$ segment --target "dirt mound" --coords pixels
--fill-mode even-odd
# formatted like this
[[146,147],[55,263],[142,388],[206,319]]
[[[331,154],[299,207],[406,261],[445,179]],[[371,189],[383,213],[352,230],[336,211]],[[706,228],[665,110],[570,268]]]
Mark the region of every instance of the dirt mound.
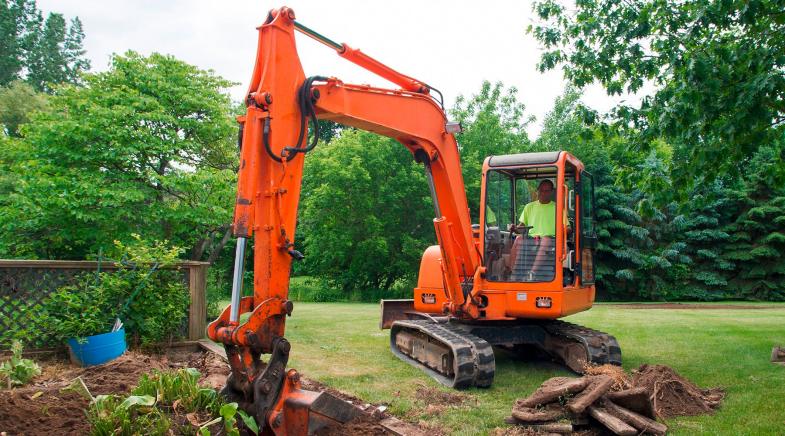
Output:
[[88,434],[90,429],[85,412],[89,401],[74,392],[61,392],[75,377],[81,377],[93,395],[116,393],[126,393],[136,385],[140,376],[154,369],[165,369],[168,365],[159,357],[154,357],[135,352],[128,352],[115,360],[106,364],[87,368],[81,368],[59,360],[41,361],[42,374],[34,380],[33,384],[23,388],[5,391],[0,394],[0,430],[10,435],[43,435]]
[[93,395],[128,393],[138,382],[141,375],[156,370],[164,370],[190,366],[199,369],[202,374],[202,381],[220,378],[222,384],[228,372],[228,366],[211,353],[193,352],[174,353],[167,355],[149,355],[133,351],[129,351],[111,362],[101,365],[85,368],[78,367],[62,360],[51,360],[39,362],[42,368],[42,374],[34,380],[32,385],[21,388],[0,392],[0,432],[6,432],[8,436],[19,435],[80,435],[89,433],[90,427],[86,419],[87,400],[74,392],[61,392],[75,378],[80,376]]
[[80,435],[89,433],[90,427],[86,420],[84,411],[88,405],[88,401],[75,393],[60,393],[58,388],[26,388],[0,393],[0,432],[6,432],[9,436],[16,435]]
[[[222,387],[230,370],[225,360],[212,352],[195,351],[187,347],[168,350],[165,354],[148,354],[132,351],[107,364],[85,368],[77,367],[62,359],[55,359],[37,362],[42,366],[42,374],[26,387],[10,390],[0,390],[0,432],[6,432],[8,436],[25,435],[37,436],[90,434],[90,426],[86,419],[87,400],[75,392],[61,392],[77,377],[81,377],[92,394],[127,394],[138,382],[141,375],[156,370],[166,370],[190,367],[195,368],[203,375],[199,382],[217,389]],[[362,417],[345,425],[323,430],[319,434],[329,436],[349,434],[371,436],[390,434],[381,423],[392,419],[385,411],[387,406],[369,404],[360,399],[341,392],[315,381],[303,378],[303,388],[316,391],[326,391],[360,408],[364,413]],[[173,416],[174,421],[187,427],[188,422],[202,422],[208,419],[204,416]],[[448,394],[440,397],[442,401],[463,402],[460,395],[453,396]],[[420,431],[418,427],[400,422]],[[429,432],[435,436],[439,432]]]
[[131,351],[108,363],[83,369],[78,373],[71,377],[80,376],[90,391],[92,395],[96,395],[116,393],[126,393],[136,386],[142,374],[148,373],[154,370],[168,370],[167,359],[157,356],[151,356]]
[[725,394],[721,388],[703,389],[681,376],[673,369],[664,365],[650,365],[644,364],[635,371],[633,377],[633,387],[644,387],[650,393],[654,409],[657,416],[664,419],[679,416],[687,416],[711,413],[718,408]]

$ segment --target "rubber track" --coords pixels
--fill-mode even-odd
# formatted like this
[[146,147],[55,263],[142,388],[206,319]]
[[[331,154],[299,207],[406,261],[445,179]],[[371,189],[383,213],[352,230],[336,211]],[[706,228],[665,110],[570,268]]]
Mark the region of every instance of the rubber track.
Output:
[[583,345],[588,352],[590,362],[598,365],[607,364],[622,365],[621,349],[615,337],[606,333],[586,327],[558,320],[553,320],[542,325],[548,333],[553,335],[565,337],[575,341]]
[[[391,328],[391,348],[394,354],[411,365],[421,369],[446,386],[458,389],[465,389],[473,386],[480,387],[489,387],[493,381],[495,369],[495,359],[491,345],[483,339],[464,331],[458,326],[451,323],[439,323],[429,320],[407,320],[405,321],[396,321]],[[414,359],[397,349],[395,342],[395,335],[403,329],[420,332],[442,343],[451,349],[453,356],[455,373],[454,377],[440,373]]]

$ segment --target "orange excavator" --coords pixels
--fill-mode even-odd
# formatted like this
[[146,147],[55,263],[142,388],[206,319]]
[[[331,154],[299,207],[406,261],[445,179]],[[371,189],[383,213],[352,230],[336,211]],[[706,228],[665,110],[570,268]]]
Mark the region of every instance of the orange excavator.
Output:
[[[400,73],[356,49],[335,42],[296,21],[293,9],[285,7],[271,11],[259,29],[257,58],[246,99],[247,113],[240,117],[240,161],[233,230],[237,240],[231,303],[208,328],[208,337],[223,344],[232,370],[222,393],[246,410],[268,434],[309,434],[327,425],[348,421],[355,415],[354,408],[328,394],[303,390],[296,370],[285,370],[291,346],[284,336],[286,318],[294,308],[288,297],[291,263],[304,257],[294,246],[296,220],[305,155],[317,145],[319,120],[328,120],[395,139],[410,151],[415,161],[424,167],[433,201],[437,244],[424,251],[413,300],[382,301],[382,328],[390,328],[391,351],[412,365],[418,366],[443,384],[457,388],[491,386],[495,365],[492,345],[524,354],[536,349],[563,361],[576,372],[586,363],[621,363],[621,352],[613,336],[557,320],[565,316],[591,308],[594,300],[594,252],[597,240],[594,232],[593,181],[579,160],[565,151],[489,156],[483,164],[480,224],[471,224],[455,135],[461,127],[447,120],[439,91],[425,83]],[[294,33],[298,31],[335,50],[338,55],[401,87],[390,89],[345,83],[333,77],[305,76],[297,52]],[[241,297],[246,241],[253,236],[254,296]],[[260,357],[270,355],[265,364]]]

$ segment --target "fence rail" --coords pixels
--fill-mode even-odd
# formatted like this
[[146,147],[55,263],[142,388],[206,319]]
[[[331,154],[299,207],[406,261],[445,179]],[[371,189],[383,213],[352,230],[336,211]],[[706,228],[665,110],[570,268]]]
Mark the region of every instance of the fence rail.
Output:
[[[112,262],[81,261],[29,260],[0,260],[0,332],[17,328],[22,323],[27,326],[34,327],[37,320],[26,315],[44,302],[47,296],[62,286],[69,283],[80,273],[100,270],[105,271],[117,270],[118,266]],[[206,325],[206,273],[209,263],[192,261],[184,261],[161,269],[182,271],[182,281],[189,288],[190,300],[187,316],[187,328],[186,337],[190,340],[197,340],[204,337]],[[32,338],[29,345],[38,347],[56,345],[47,343],[45,338]],[[9,345],[0,343],[0,349]]]

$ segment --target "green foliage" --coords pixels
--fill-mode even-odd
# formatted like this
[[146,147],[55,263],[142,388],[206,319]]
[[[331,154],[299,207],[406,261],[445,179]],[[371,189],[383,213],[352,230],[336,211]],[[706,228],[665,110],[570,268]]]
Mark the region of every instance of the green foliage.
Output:
[[123,260],[116,271],[82,274],[74,283],[61,287],[44,301],[41,313],[36,314],[45,321],[40,324],[48,326],[46,332],[32,332],[27,334],[44,334],[56,341],[63,342],[70,338],[81,338],[110,331],[117,317],[121,319],[127,334],[134,342],[149,343],[160,342],[179,335],[190,300],[189,292],[182,281],[182,272],[164,268],[173,264],[181,250],[176,247],[169,247],[166,242],[150,243],[135,235],[135,242],[128,244],[116,242],[115,251]]
[[187,368],[172,372],[153,371],[153,373],[142,375],[136,388],[132,390],[132,395],[154,398],[158,404],[172,406],[176,401],[179,408],[188,413],[204,410],[214,414],[218,413],[223,404],[221,398],[214,389],[201,387],[198,383],[200,376],[199,371],[193,368]]
[[[88,411],[88,419],[92,426],[92,434],[97,436],[147,434],[157,435],[180,434],[191,434],[210,435],[208,427],[223,422],[222,433],[239,436],[237,418],[238,414],[247,428],[254,434],[258,434],[258,426],[254,420],[238,408],[238,403],[225,403],[215,390],[198,385],[200,374],[194,367],[175,371],[162,372],[158,371],[143,375],[138,384],[126,398],[115,395],[102,395],[95,398]],[[179,426],[169,416],[185,412],[215,417],[199,427],[189,421],[185,424]]]
[[399,279],[412,276],[416,271],[422,253],[433,238],[432,207],[423,169],[417,165],[404,147],[395,141],[365,132],[345,130],[333,141],[316,148],[306,159],[299,228],[306,254],[303,267],[307,272],[324,278],[344,292],[368,289],[388,289]]
[[530,143],[525,128],[534,118],[525,116],[525,106],[518,100],[517,89],[513,87],[505,90],[504,85],[500,82],[492,84],[486,80],[478,93],[469,97],[459,96],[450,113],[454,120],[461,123],[464,131],[456,136],[461,154],[462,173],[466,190],[467,200],[472,218],[472,222],[479,222],[481,177],[483,161],[490,156],[524,152],[529,151]]
[[23,344],[19,341],[14,341],[11,348],[12,355],[7,361],[0,363],[0,381],[5,380],[9,389],[15,386],[21,386],[26,384],[41,373],[40,367],[33,360],[22,358]]
[[155,403],[155,397],[145,397],[131,396],[124,398],[114,395],[99,395],[91,404],[87,412],[87,418],[91,425],[91,434],[95,436],[126,435],[143,434],[161,436],[168,435],[172,424],[171,419],[158,408],[154,407]]
[[[653,94],[645,96],[637,107],[621,104],[611,114],[611,119],[639,146],[650,147],[655,139],[664,139],[674,146],[674,175],[681,188],[688,189],[725,172],[743,174],[746,159],[760,148],[781,140],[785,125],[785,55],[785,22],[782,18],[782,2],[777,0],[732,1],[712,0],[619,2],[614,0],[589,0],[566,4],[555,0],[538,0],[533,8],[541,21],[528,29],[546,49],[540,60],[540,71],[561,67],[566,78],[578,88],[598,81],[610,95],[647,90],[644,84],[653,86]],[[782,178],[784,165],[772,170]]]
[[412,290],[415,286],[414,277],[397,281],[388,289],[363,288],[350,291],[346,291],[331,285],[329,281],[312,276],[299,276],[291,278],[289,298],[297,302],[340,302],[344,301],[363,302],[377,302],[382,299],[394,299],[411,298]]
[[77,16],[72,19],[69,26],[61,13],[51,13],[44,19],[34,0],[1,0],[0,5],[0,87],[23,78],[37,90],[50,92],[53,85],[64,83],[77,83],[82,72],[87,71],[90,67],[89,61],[84,56],[85,52],[83,46],[84,34],[81,22]]
[[545,120],[544,129],[535,144],[537,150],[565,148],[578,156],[594,176],[598,235],[597,270],[598,295],[604,299],[698,300],[743,299],[782,300],[785,249],[778,217],[783,216],[783,189],[773,176],[783,146],[764,147],[747,161],[742,178],[724,175],[711,183],[705,183],[689,192],[690,201],[678,202],[679,197],[673,195],[673,155],[669,146],[661,141],[647,152],[634,149],[626,138],[615,131],[589,126],[575,90],[568,90]]
[[45,110],[35,113],[23,130],[24,153],[3,156],[15,178],[13,188],[0,203],[0,252],[9,257],[82,259],[117,240],[128,241],[132,233],[144,234],[147,239],[170,240],[176,245],[189,248],[189,258],[196,259],[221,248],[224,234],[231,219],[236,159],[236,124],[232,121],[230,100],[222,91],[232,83],[171,57],[155,54],[147,57],[129,51],[125,56],[114,56],[109,71],[84,75],[85,87],[67,86],[58,89]]
[[27,83],[20,81],[15,81],[10,83],[7,87],[0,88],[0,123],[6,134],[15,137],[19,137],[19,127],[24,123],[28,122],[30,113],[35,110],[44,110],[47,106],[47,99],[44,94],[38,93]]

